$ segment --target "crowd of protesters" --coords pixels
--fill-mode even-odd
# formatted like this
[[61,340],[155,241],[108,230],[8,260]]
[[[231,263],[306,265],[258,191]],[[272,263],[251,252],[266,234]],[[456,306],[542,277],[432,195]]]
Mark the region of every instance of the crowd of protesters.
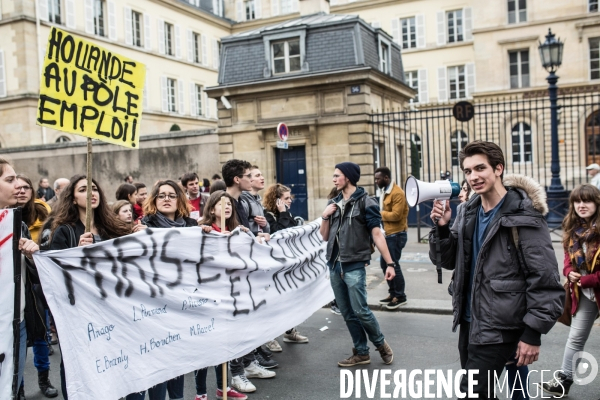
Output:
[[[40,179],[36,191],[30,178],[16,174],[8,162],[0,159],[5,199],[0,204],[2,208],[20,206],[23,211],[23,237],[28,240],[22,244],[23,252],[30,256],[34,250],[58,250],[88,245],[134,233],[147,228],[179,228],[199,226],[206,232],[215,231],[228,234],[237,228],[262,242],[270,240],[270,234],[297,224],[290,212],[292,200],[291,189],[277,183],[266,189],[267,197],[264,201],[258,193],[265,188],[265,180],[259,168],[241,160],[230,160],[222,167],[222,175],[216,174],[210,179],[200,179],[195,172],[184,173],[180,178],[160,180],[151,185],[135,181],[131,175],[126,176],[117,189],[113,199],[107,196],[98,183],[93,179],[91,203],[92,211],[90,232],[86,232],[87,177],[83,175],[57,179],[51,188],[47,178]],[[59,391],[49,380],[50,358],[59,339],[33,263],[28,257],[27,272],[34,279],[24,279],[30,284],[22,290],[26,296],[22,320],[18,399],[26,398],[23,376],[27,346],[32,347],[40,391],[46,397],[51,398],[59,396]],[[231,399],[247,399],[246,393],[257,391],[250,378],[272,378],[277,375],[272,369],[278,366],[272,352],[282,352],[282,346],[274,338],[243,357],[230,361],[231,385],[227,387],[227,397]],[[159,382],[147,390],[150,400],[179,399],[183,399],[184,375],[164,382]],[[208,400],[206,384],[208,368],[195,371],[196,400]],[[295,328],[287,331],[282,327],[283,341],[289,343],[308,343],[308,338],[300,334]],[[223,398],[223,374],[220,366],[215,368],[218,387],[216,394],[217,399]],[[60,371],[62,396],[67,399],[64,365],[61,360]],[[127,400],[145,399],[145,392],[128,394]],[[221,202],[223,198],[225,221],[221,221]]]

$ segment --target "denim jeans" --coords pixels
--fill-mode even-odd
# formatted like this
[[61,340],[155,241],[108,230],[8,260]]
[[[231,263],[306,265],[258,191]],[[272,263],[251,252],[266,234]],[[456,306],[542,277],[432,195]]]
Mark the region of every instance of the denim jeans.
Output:
[[528,392],[528,376],[529,370],[527,364],[519,367],[517,365],[516,352],[511,359],[511,363],[506,365],[505,365],[508,381],[508,385],[509,393],[512,393],[511,400],[529,400],[530,398]]
[[34,365],[38,372],[48,371],[50,367],[49,351],[48,342],[43,338],[39,338],[34,340],[33,345],[33,359]]
[[579,301],[576,314],[572,317],[572,321],[563,357],[562,368],[564,374],[572,378],[573,374],[573,358],[577,352],[583,351],[585,345],[595,320],[598,315],[599,310],[596,302],[588,299],[584,294],[579,295]]
[[[207,394],[207,387],[206,383],[208,372],[208,367],[195,371],[196,394],[200,396],[201,395]],[[216,377],[217,385],[217,389],[222,389],[223,383],[222,365],[214,366]]]
[[25,367],[26,360],[27,346],[27,336],[26,325],[25,320],[21,320],[19,327],[20,331],[19,354],[18,379],[18,386],[22,385]]
[[167,387],[167,391],[169,395],[169,400],[179,400],[184,398],[184,375],[181,375],[166,382]]
[[353,341],[354,347],[359,355],[369,355],[369,349],[367,341],[367,336],[376,348],[384,344],[384,336],[381,331],[377,320],[369,308],[367,303],[366,280],[366,272],[365,268],[361,268],[347,272],[342,274],[341,263],[337,261],[330,273],[330,281],[338,306],[345,321]]
[[[167,389],[167,383],[163,382],[152,387],[148,389],[149,400],[165,400]],[[144,400],[145,398],[146,390],[138,393],[131,393],[124,398],[127,400]]]
[[255,354],[251,351],[251,352],[242,357],[230,360],[229,363],[230,368],[232,377],[246,374],[244,368],[248,367],[255,359]]
[[[403,249],[407,242],[407,232],[399,232],[399,233],[386,237],[386,243],[392,259],[396,264],[395,269],[395,278],[387,281],[390,296],[398,298],[402,302],[406,300],[405,287],[405,282],[400,265],[400,261]],[[387,268],[387,264],[384,259],[380,256],[380,264],[384,274]]]

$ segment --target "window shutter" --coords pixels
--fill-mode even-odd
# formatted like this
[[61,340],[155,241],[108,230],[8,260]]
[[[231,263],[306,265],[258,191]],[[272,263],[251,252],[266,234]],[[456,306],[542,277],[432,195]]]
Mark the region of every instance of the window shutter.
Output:
[[292,12],[296,13],[299,12],[299,0],[290,0],[292,3]]
[[214,118],[218,120],[218,103],[217,99],[213,99],[212,102],[213,111],[212,114],[214,117]]
[[130,7],[125,6],[124,8],[124,12],[125,34],[125,40],[126,44],[131,45],[133,45],[133,36],[132,11]]
[[194,38],[193,31],[188,29],[187,32],[188,53],[188,62],[194,62]]
[[447,71],[446,67],[438,67],[438,102],[445,102],[448,100],[447,79]]
[[473,63],[469,63],[465,65],[466,81],[466,87],[467,91],[466,94],[468,98],[472,98],[475,91],[475,66]]
[[175,52],[176,58],[180,59],[182,58],[181,49],[181,40],[180,27],[179,25],[175,25],[174,29],[175,35],[175,39],[174,37],[175,43]]
[[262,0],[254,0],[255,16],[256,19],[261,19],[262,17]]
[[208,44],[207,43],[207,39],[205,35],[204,34],[201,36],[202,48],[202,63],[204,66],[208,66],[208,57],[207,52],[208,54],[208,47],[207,49]]
[[0,49],[0,97],[6,97],[7,95],[6,75],[5,70],[5,64],[4,51]]
[[158,31],[158,41],[159,53],[161,54],[165,54],[165,27],[164,20],[160,19],[157,19]]
[[473,31],[472,9],[471,7],[467,7],[463,9],[464,23],[464,35],[465,41],[469,41],[473,40],[472,29]]
[[446,42],[446,33],[445,12],[443,11],[438,11],[436,15],[437,21],[437,45],[440,46],[444,45]]
[[212,10],[213,14],[218,15],[218,0],[212,0]]
[[279,14],[279,1],[281,0],[271,0],[271,16],[278,16]]
[[85,0],[85,29],[86,33],[90,34],[94,34],[94,19],[93,0]]
[[219,43],[217,39],[213,38],[212,41],[213,62],[213,68],[218,69],[219,67]]
[[244,5],[242,0],[236,0],[236,18],[238,22],[246,21],[245,20]]
[[168,112],[168,94],[167,81],[167,77],[162,75],[161,80],[161,95],[162,111],[164,112]]
[[48,0],[37,0],[38,2],[38,11],[39,19],[42,21],[49,21],[49,11]]
[[418,72],[418,95],[419,103],[429,103],[428,86],[428,78],[427,69],[419,69]]
[[417,14],[415,17],[416,24],[417,42],[417,48],[425,48],[426,46],[425,20],[424,15],[422,14]]
[[115,41],[117,40],[116,17],[115,13],[116,15],[115,5],[114,1],[109,1],[108,3],[107,1],[108,17],[108,27],[109,39]]
[[144,46],[146,50],[150,50],[152,49],[151,40],[151,24],[150,17],[149,15],[144,13]]
[[76,27],[75,9],[75,5],[74,0],[66,0],[65,2],[66,14],[66,25],[68,28],[75,29]]
[[184,84],[183,80],[178,80],[178,92],[179,104],[178,111],[181,116],[185,113],[184,106],[185,108],[184,91]]
[[391,22],[392,35],[394,40],[398,45],[402,46],[401,40],[400,27],[400,22],[398,18],[393,18]]
[[196,84],[192,82],[192,83],[189,84],[190,104],[190,115],[193,116],[197,116],[197,110],[196,89]]

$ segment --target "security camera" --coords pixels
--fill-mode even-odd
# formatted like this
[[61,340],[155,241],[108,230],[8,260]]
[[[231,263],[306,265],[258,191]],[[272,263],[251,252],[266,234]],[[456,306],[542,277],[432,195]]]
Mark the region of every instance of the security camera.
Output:
[[230,103],[226,97],[225,96],[221,96],[220,101],[221,99],[221,103],[222,102],[226,109],[231,109],[232,107]]

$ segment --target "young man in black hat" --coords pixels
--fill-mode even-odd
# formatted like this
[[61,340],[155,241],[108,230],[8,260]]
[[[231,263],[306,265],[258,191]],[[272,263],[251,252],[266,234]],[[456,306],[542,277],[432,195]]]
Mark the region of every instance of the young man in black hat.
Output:
[[356,186],[360,178],[360,168],[356,163],[344,162],[336,165],[333,177],[333,183],[340,192],[338,196],[330,200],[322,215],[322,221],[320,232],[327,245],[327,258],[330,271],[330,280],[338,306],[346,323],[354,344],[353,355],[337,363],[341,367],[349,367],[362,364],[370,364],[370,359],[367,338],[374,344],[385,364],[391,364],[393,360],[393,353],[382,333],[377,320],[369,308],[367,302],[365,267],[369,265],[371,257],[371,238],[387,265],[385,280],[392,280],[396,272],[386,244],[385,238],[380,229],[381,217],[377,202],[368,196],[367,192],[361,187]]

